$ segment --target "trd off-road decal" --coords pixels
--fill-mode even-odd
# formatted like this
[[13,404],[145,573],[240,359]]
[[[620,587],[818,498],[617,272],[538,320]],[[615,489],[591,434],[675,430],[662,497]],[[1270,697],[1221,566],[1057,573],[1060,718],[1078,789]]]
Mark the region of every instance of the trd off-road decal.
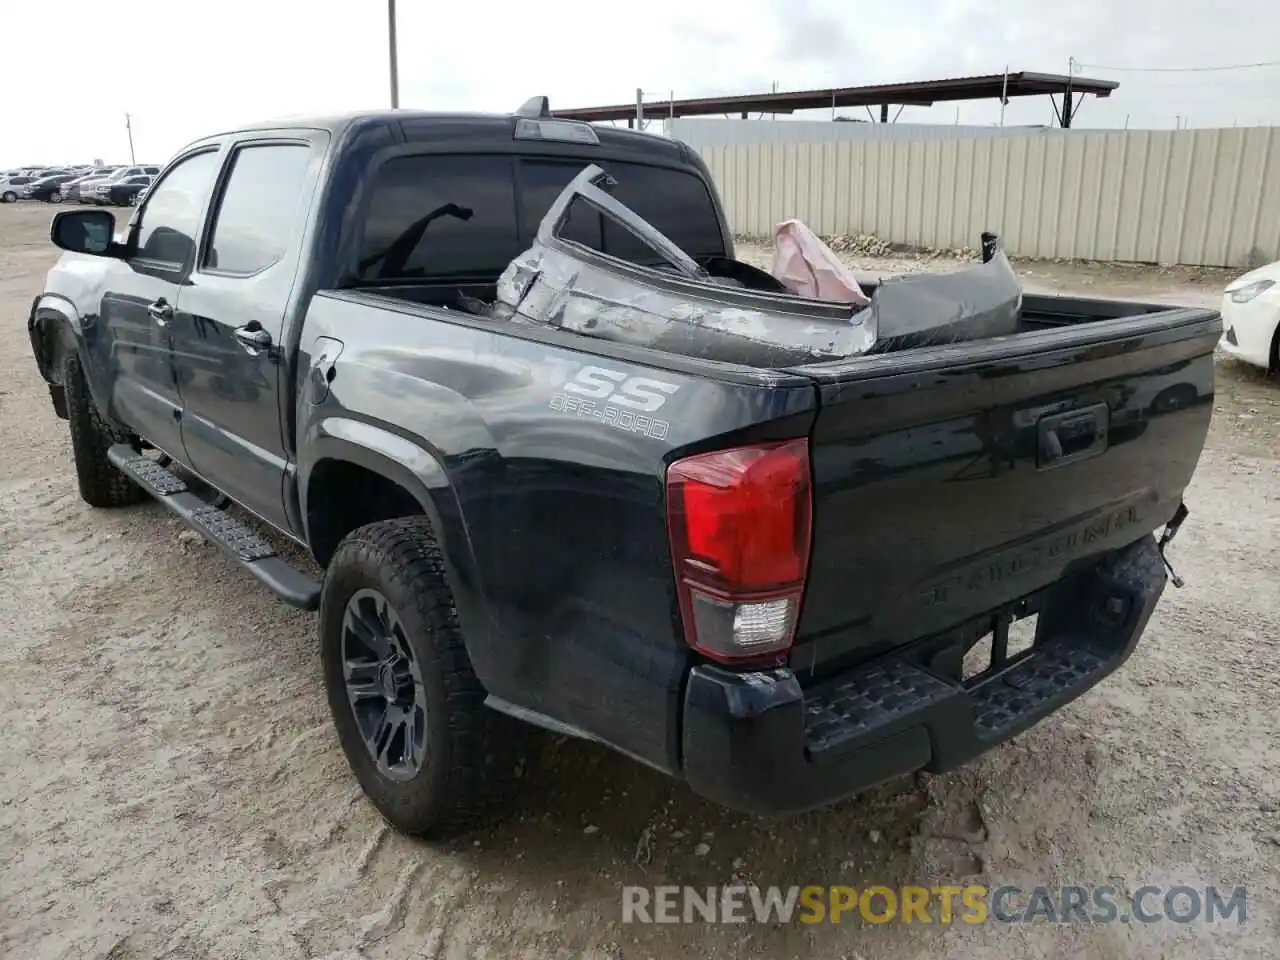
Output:
[[670,428],[669,421],[654,416],[680,388],[678,384],[646,376],[632,376],[623,371],[590,365],[574,369],[574,365],[562,365],[561,369],[567,378],[561,384],[561,392],[552,395],[548,404],[552,410],[592,419],[625,432],[634,433],[655,439],[666,439]]

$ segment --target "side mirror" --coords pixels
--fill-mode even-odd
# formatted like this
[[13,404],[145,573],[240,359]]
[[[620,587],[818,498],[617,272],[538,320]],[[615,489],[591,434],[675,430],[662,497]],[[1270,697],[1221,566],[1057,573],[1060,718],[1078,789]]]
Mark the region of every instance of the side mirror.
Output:
[[59,211],[51,223],[50,238],[55,246],[71,252],[102,256],[112,256],[119,247],[114,243],[115,217],[109,211],[90,210]]

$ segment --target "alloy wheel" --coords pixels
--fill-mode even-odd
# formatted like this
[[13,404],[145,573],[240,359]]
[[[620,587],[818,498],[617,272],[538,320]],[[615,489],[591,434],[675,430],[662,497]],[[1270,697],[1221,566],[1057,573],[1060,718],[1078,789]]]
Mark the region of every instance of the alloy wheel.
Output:
[[397,781],[411,780],[421,768],[427,753],[426,693],[420,668],[399,617],[385,596],[375,589],[361,589],[352,595],[345,607],[342,629],[342,664],[347,697],[364,743],[380,774]]

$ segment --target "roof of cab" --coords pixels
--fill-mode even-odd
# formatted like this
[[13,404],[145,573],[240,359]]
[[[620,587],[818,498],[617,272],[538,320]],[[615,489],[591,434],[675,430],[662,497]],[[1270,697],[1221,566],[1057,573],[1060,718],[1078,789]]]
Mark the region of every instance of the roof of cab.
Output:
[[[463,130],[472,135],[491,129],[495,136],[511,137],[518,116],[514,114],[497,114],[423,111],[397,109],[310,116],[283,117],[253,123],[202,138],[204,140],[233,133],[303,129],[328,131],[336,140],[345,135],[358,134],[361,130],[381,126],[397,127],[401,137],[410,142],[436,139],[456,135]],[[658,135],[627,129],[591,124],[603,145],[667,153],[673,156],[686,156],[685,149],[680,142]],[[542,119],[557,120],[553,115]]]

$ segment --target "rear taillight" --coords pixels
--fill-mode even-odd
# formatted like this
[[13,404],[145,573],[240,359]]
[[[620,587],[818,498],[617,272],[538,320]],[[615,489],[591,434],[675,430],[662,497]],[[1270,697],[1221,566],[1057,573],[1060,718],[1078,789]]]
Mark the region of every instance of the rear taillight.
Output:
[[793,642],[809,559],[812,507],[808,441],[800,439],[742,447],[684,458],[669,466],[666,480],[668,523],[683,627],[687,644],[709,657],[725,663],[773,659],[787,650]]

